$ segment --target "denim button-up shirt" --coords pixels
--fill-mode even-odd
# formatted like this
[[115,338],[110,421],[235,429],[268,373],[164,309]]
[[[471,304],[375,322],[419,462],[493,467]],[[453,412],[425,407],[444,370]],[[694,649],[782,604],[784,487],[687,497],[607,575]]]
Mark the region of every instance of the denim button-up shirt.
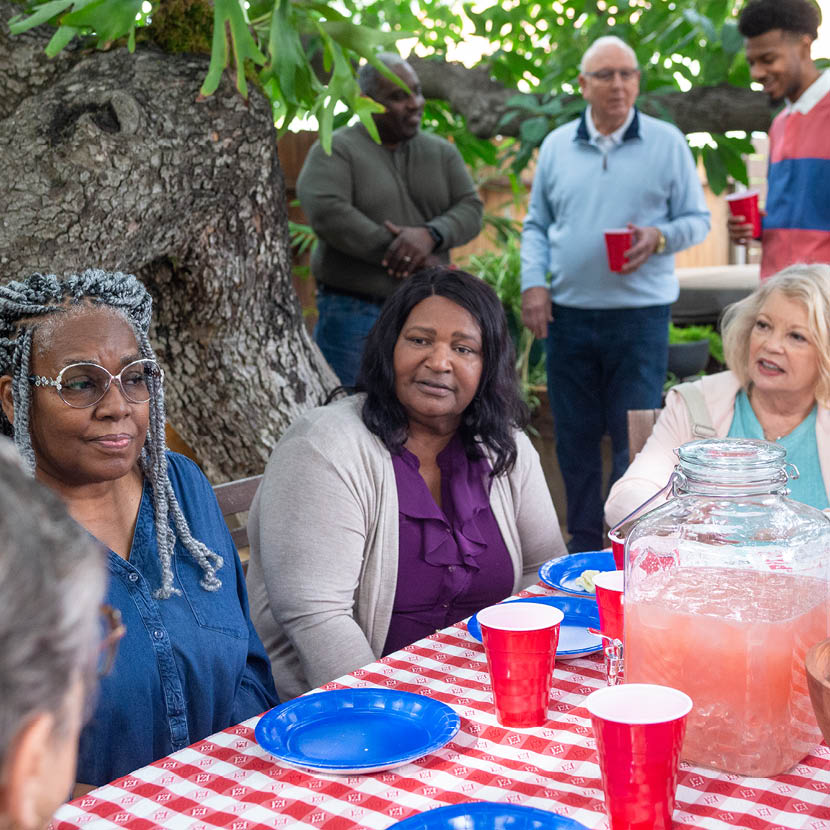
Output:
[[277,702],[269,661],[249,616],[247,595],[241,564],[210,485],[197,466],[181,455],[168,453],[169,479],[193,535],[225,559],[218,575],[223,585],[218,591],[207,591],[200,586],[201,568],[177,538],[173,560],[174,585],[183,593],[161,601],[152,596],[162,583],[151,488],[146,480],[128,562],[110,550],[108,555],[109,583],[107,602],[120,610],[127,630],[111,673],[102,679],[93,716],[81,734],[77,781],[98,786],[271,707]]

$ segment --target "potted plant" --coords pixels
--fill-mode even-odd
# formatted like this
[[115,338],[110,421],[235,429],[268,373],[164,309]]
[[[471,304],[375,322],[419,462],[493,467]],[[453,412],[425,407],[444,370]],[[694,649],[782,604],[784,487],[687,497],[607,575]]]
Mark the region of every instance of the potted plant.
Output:
[[711,325],[694,325],[679,327],[669,323],[669,352],[668,361],[669,385],[703,373],[711,357],[715,359],[719,364],[723,364],[723,348],[720,336]]

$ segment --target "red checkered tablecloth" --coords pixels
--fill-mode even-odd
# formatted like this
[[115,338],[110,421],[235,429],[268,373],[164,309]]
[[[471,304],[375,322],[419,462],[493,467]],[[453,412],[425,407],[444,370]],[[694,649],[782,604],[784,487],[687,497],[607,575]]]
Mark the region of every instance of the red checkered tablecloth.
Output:
[[[486,800],[522,804],[559,813],[597,830],[607,829],[590,720],[582,705],[586,694],[604,684],[604,670],[599,656],[557,662],[548,725],[538,729],[505,729],[495,721],[483,648],[467,634],[465,624],[457,624],[328,685],[324,689],[369,686],[389,687],[427,695],[451,705],[461,717],[461,729],[449,744],[419,761],[389,771],[362,776],[339,776],[308,773],[279,764],[253,741],[255,718],[216,734],[63,806],[53,819],[54,830],[111,828],[196,830],[274,828],[317,828],[321,830],[382,829],[418,812],[458,802]],[[828,830],[830,826],[830,750],[823,744],[788,773],[772,779],[750,779],[681,764],[674,819],[677,827],[714,829],[747,828],[754,830]],[[540,584],[524,594],[553,594]]]

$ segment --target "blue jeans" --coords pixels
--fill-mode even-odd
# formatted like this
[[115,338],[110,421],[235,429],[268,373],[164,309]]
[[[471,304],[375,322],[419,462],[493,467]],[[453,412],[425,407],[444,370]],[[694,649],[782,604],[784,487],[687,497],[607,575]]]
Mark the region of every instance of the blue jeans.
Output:
[[343,386],[354,386],[357,378],[366,337],[380,314],[381,304],[323,289],[319,289],[316,298],[319,317],[312,336]]
[[600,443],[605,432],[610,434],[613,453],[612,471],[608,488],[624,473],[628,465],[627,410],[660,408],[667,369],[669,305],[630,309],[586,310],[553,305],[553,322],[549,324],[547,347],[548,392],[556,428],[557,455],[566,490],[567,506],[567,528],[572,537],[568,548],[573,551],[589,551],[604,548],[602,465]]

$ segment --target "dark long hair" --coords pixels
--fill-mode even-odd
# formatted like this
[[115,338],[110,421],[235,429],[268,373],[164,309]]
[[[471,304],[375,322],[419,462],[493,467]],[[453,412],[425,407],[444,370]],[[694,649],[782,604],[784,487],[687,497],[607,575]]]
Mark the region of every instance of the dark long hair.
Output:
[[494,455],[493,476],[511,471],[517,455],[514,431],[527,426],[530,413],[520,396],[515,365],[515,352],[502,305],[492,288],[480,279],[461,270],[440,266],[420,271],[407,280],[386,302],[377,321],[367,337],[356,388],[367,395],[361,416],[368,429],[379,437],[392,454],[398,454],[407,438],[408,416],[396,395],[393,353],[400,333],[412,309],[420,302],[432,296],[442,296],[467,310],[477,322],[482,336],[482,373],[476,395],[462,416],[459,433],[468,456],[473,459],[481,456],[479,444],[488,448]]

